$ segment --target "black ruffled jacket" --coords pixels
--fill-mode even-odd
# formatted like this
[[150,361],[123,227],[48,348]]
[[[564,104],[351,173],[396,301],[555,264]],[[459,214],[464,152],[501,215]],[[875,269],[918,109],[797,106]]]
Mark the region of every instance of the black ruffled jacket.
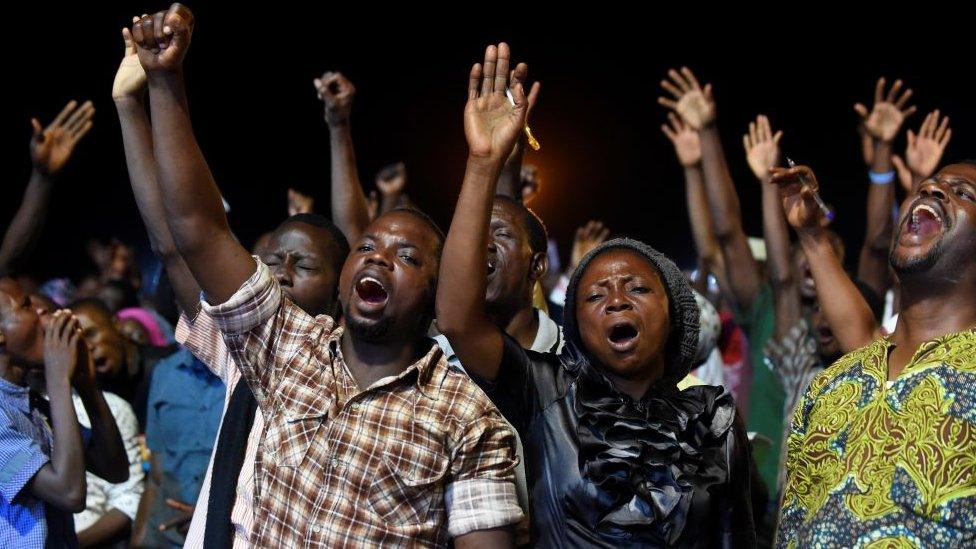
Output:
[[660,383],[638,402],[616,391],[610,381],[584,359],[525,351],[513,340],[506,338],[499,383],[479,382],[507,418],[519,430],[526,453],[534,543],[540,547],[752,547],[756,544],[751,511],[748,443],[736,414],[731,395],[721,387],[701,386],[679,391],[672,384]]

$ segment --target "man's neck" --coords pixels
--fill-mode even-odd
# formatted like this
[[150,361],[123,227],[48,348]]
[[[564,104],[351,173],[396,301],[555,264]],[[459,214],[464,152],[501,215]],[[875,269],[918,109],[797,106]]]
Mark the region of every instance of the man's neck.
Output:
[[366,389],[377,381],[386,377],[398,375],[416,361],[424,341],[426,337],[401,339],[394,337],[387,338],[382,341],[367,341],[357,337],[347,329],[343,334],[340,343],[343,357],[346,365],[353,376],[360,390]]
[[25,366],[17,364],[7,355],[0,355],[0,378],[12,384],[19,386],[26,386],[26,373],[27,369]]
[[539,322],[538,315],[535,309],[530,302],[528,305],[521,308],[508,318],[504,325],[498,324],[508,335],[516,340],[523,348],[530,349],[532,346],[537,336],[539,328]]
[[896,347],[889,361],[889,374],[892,379],[898,375],[918,348],[924,343],[948,334],[960,332],[972,328],[976,325],[976,285],[968,276],[953,284],[933,284],[926,281],[907,278],[901,282],[901,306],[897,326],[891,338]]

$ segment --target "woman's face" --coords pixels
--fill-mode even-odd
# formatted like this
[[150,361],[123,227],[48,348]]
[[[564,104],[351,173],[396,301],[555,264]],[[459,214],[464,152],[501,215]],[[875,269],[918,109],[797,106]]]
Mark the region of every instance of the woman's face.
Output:
[[656,379],[664,373],[664,352],[670,330],[668,299],[658,271],[642,256],[632,250],[616,249],[604,253],[593,259],[582,274],[577,290],[576,317],[581,338],[588,354],[613,375],[628,380]]

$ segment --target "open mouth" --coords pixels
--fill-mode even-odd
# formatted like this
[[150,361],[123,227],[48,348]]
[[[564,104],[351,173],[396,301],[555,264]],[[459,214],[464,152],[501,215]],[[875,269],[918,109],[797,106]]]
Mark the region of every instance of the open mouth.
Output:
[[935,208],[927,204],[917,204],[912,210],[908,222],[908,228],[910,233],[923,237],[929,237],[940,232],[943,228],[945,224],[943,215]]
[[375,278],[367,276],[359,280],[355,287],[355,291],[360,299],[370,305],[380,305],[385,304],[388,299],[388,293],[381,282]]
[[487,270],[487,276],[492,276],[496,271],[496,259],[489,257],[486,264]]
[[824,344],[832,342],[834,340],[834,336],[832,330],[827,326],[821,326],[817,331],[817,335],[820,343]]
[[631,323],[621,323],[613,326],[610,330],[608,336],[608,340],[612,348],[619,352],[623,352],[631,350],[636,346],[638,339],[639,332]]
[[96,371],[101,372],[105,372],[108,367],[108,358],[101,356],[93,356],[93,361]]

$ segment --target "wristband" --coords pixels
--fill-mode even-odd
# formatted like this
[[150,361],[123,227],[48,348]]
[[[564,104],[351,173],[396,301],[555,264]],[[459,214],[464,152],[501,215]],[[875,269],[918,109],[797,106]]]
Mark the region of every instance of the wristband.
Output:
[[894,170],[886,172],[880,173],[869,171],[868,174],[870,180],[872,184],[879,185],[884,185],[892,183],[894,181],[896,174]]

